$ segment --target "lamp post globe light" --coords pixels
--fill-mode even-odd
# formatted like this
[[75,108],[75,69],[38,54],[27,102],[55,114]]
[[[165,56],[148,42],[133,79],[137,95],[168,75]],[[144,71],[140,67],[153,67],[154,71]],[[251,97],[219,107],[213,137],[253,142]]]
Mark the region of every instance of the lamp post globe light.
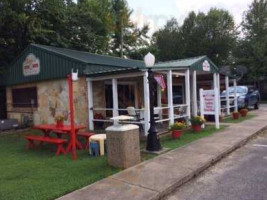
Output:
[[149,53],[144,57],[144,60],[145,64],[148,69],[148,81],[149,85],[150,105],[150,127],[148,131],[147,141],[146,148],[147,151],[159,151],[162,149],[159,137],[157,134],[158,132],[156,128],[156,124],[154,118],[154,96],[156,88],[154,82],[155,84],[154,76],[152,70],[153,65],[154,67],[155,62],[155,58],[153,54]]

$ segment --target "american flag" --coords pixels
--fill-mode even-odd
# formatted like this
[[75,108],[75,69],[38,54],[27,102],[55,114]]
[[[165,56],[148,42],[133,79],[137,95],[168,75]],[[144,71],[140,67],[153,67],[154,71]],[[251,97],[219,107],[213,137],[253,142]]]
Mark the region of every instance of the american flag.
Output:
[[157,74],[159,75],[154,75],[154,78],[159,85],[160,85],[162,89],[166,89],[166,86],[163,75]]

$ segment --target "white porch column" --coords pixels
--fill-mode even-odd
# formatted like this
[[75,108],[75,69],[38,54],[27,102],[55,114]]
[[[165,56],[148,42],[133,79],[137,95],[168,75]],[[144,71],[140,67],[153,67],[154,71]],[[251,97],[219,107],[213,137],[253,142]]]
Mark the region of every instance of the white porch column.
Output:
[[191,116],[191,110],[190,95],[190,70],[188,69],[186,70],[185,79],[185,91],[186,99],[187,111],[187,115],[190,120]]
[[87,79],[87,83],[88,95],[88,101],[89,117],[89,128],[90,130],[94,130],[94,126],[93,119],[94,118],[93,113],[93,92],[92,81],[91,79]]
[[172,70],[169,70],[167,73],[167,80],[168,96],[168,101],[169,113],[169,117],[170,119],[169,124],[173,124],[174,122],[174,114],[173,101],[172,80]]
[[229,77],[227,76],[225,76],[225,82],[226,96],[226,111],[227,115],[230,115],[230,109],[229,94]]
[[219,129],[219,100],[218,95],[219,97],[219,92],[217,91],[219,91],[217,83],[218,83],[217,80],[217,76],[215,72],[213,75],[213,81],[215,96],[215,106],[214,104],[215,108],[215,124],[217,129]]
[[218,103],[219,115],[221,115],[221,106],[220,91],[220,75],[221,74],[217,73],[217,82],[218,96]]
[[113,102],[113,117],[119,116],[118,115],[118,92],[117,79],[112,79],[112,86]]
[[[158,83],[157,86],[157,105],[158,107],[162,107],[161,99],[162,97],[161,91],[161,87]],[[162,118],[162,110],[160,110],[159,117],[161,120]]]
[[196,116],[197,116],[197,79],[196,70],[194,70],[193,73],[193,115]]
[[148,76],[148,72],[145,72],[144,76],[143,77],[144,96],[144,124],[145,122],[144,126],[145,136],[149,135],[148,134],[148,132],[150,125],[149,123],[150,119],[150,100],[149,89]]
[[237,84],[236,79],[233,80],[234,90],[234,108],[237,113],[238,110],[237,95]]

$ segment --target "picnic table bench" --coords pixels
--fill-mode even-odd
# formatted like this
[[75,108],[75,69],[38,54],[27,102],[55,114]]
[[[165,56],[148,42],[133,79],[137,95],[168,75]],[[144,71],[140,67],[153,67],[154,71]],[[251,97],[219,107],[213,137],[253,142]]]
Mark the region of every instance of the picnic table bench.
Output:
[[35,141],[40,141],[39,147],[40,146],[42,146],[43,142],[49,143],[57,145],[57,149],[56,154],[57,156],[61,154],[61,153],[66,154],[66,152],[64,148],[63,149],[63,144],[68,142],[66,139],[56,138],[55,138],[44,136],[32,135],[28,135],[24,137],[26,138],[24,139],[28,140],[28,143],[27,150],[36,146],[34,142]]

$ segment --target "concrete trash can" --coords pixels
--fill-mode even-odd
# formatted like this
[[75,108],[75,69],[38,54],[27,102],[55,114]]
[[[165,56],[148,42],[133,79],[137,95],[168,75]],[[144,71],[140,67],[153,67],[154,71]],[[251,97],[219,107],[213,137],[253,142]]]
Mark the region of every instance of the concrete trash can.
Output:
[[136,125],[129,124],[127,125],[117,125],[111,126],[106,129],[107,137],[107,149],[108,163],[112,166],[122,168],[128,168],[137,164],[141,162],[140,153],[139,128],[137,125]]

